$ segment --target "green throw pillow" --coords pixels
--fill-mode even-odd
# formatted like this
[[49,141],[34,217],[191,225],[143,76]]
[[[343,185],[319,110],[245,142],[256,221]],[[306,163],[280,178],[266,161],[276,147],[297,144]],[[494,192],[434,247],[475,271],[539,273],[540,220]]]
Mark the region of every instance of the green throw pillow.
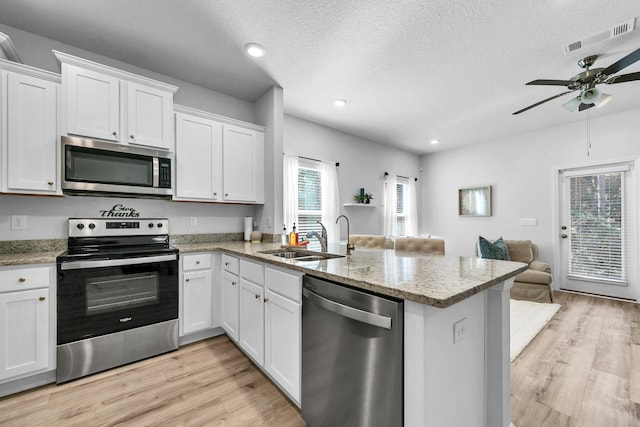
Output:
[[506,260],[510,260],[508,250],[506,244],[502,238],[502,237],[493,242],[491,242],[479,235],[478,245],[480,257],[487,259]]

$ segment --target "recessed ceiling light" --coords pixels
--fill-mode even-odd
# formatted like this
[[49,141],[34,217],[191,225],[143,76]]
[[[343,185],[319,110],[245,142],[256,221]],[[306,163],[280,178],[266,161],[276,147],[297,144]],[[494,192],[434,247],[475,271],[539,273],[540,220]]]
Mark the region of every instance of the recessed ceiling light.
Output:
[[437,139],[433,139],[429,142],[433,145],[435,145],[439,143],[440,141]]
[[265,52],[264,48],[260,45],[256,43],[249,43],[245,45],[245,51],[251,56],[257,58],[262,57],[265,53]]
[[342,108],[346,106],[347,102],[345,99],[338,99],[334,101],[334,106],[339,107],[337,108]]

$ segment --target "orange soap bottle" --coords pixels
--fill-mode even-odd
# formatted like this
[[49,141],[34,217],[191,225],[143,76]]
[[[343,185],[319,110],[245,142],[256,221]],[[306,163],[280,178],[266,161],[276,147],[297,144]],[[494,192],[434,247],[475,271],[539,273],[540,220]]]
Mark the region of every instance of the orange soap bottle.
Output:
[[290,233],[289,240],[289,245],[292,246],[297,246],[298,244],[298,235],[295,223],[293,223],[292,232]]

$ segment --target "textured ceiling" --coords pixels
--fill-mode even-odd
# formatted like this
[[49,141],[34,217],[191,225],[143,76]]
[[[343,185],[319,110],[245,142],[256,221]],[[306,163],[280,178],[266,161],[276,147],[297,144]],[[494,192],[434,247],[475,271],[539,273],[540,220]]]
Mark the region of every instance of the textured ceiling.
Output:
[[[536,78],[567,79],[582,70],[575,63],[585,55],[602,54],[595,66],[604,67],[640,47],[640,21],[633,33],[565,55],[563,45],[590,36],[640,15],[638,0],[620,0],[607,5],[595,0],[498,0],[482,2],[451,0],[410,1],[354,0],[288,0],[270,1],[248,0],[1,0],[0,23],[28,31],[252,102],[274,84],[284,87],[285,112],[379,142],[422,153],[488,141],[528,131],[584,119],[587,112],[571,114],[561,107],[569,95],[513,117],[511,112],[563,91],[562,87],[524,87],[525,83]],[[590,109],[592,117],[640,108],[640,81],[604,87],[614,98],[604,109]],[[243,45],[254,40],[267,49],[267,55],[254,61],[243,53]],[[337,109],[332,105],[335,98],[347,98],[347,108]],[[640,71],[640,62],[623,72]],[[438,146],[428,144],[433,137],[442,140]]]

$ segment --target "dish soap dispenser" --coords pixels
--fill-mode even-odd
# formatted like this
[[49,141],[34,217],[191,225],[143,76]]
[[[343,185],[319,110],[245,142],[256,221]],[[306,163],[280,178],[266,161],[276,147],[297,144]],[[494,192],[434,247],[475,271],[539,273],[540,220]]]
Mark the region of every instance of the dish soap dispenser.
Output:
[[298,244],[298,234],[296,230],[295,222],[293,223],[292,232],[290,233],[289,240],[289,245],[292,246],[297,246]]
[[289,238],[287,234],[286,225],[283,224],[283,228],[281,238],[281,244],[287,244]]

